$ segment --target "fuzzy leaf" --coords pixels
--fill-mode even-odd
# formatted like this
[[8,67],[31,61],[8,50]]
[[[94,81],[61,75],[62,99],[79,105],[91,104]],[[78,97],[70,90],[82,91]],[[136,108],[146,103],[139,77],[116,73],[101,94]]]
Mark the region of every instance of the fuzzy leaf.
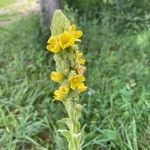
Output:
[[58,130],[58,132],[60,132],[67,140],[67,141],[71,142],[71,138],[72,139],[70,131],[63,129],[65,130]]
[[51,30],[52,36],[55,36],[60,34],[69,29],[70,25],[70,22],[63,13],[60,9],[58,11],[57,9],[54,13],[52,21]]
[[80,144],[83,145],[84,141],[84,133],[85,135],[84,131],[86,126],[86,124],[82,127],[81,132],[81,137]]
[[69,118],[65,118],[58,120],[57,123],[60,124],[67,124],[65,123],[69,122]]

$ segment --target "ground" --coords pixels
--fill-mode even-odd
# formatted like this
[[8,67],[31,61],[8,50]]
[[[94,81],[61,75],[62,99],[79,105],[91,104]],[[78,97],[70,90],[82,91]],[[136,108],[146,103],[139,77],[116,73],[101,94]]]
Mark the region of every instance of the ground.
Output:
[[16,21],[23,17],[27,16],[28,15],[33,12],[36,12],[40,10],[39,1],[35,0],[1,0],[0,5],[0,26],[6,25]]

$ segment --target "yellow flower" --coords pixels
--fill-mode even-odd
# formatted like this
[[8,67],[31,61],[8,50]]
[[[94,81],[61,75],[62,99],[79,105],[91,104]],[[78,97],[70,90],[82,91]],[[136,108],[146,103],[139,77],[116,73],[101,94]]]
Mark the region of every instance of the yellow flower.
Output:
[[76,57],[77,62],[78,61],[80,65],[84,65],[85,63],[85,59],[83,57],[83,53],[81,53],[77,52]]
[[51,80],[52,80],[56,82],[61,82],[63,80],[64,76],[61,72],[59,72],[53,71],[50,76]]
[[78,85],[78,88],[80,92],[82,92],[86,91],[87,88],[88,87],[83,84],[85,83],[80,83],[82,84]]
[[66,97],[69,92],[69,88],[65,86],[61,86],[59,89],[54,92],[54,96],[55,100],[62,100]]
[[82,31],[76,29],[78,28],[73,24],[70,28],[69,31],[76,39],[78,39],[83,35]]
[[60,51],[60,47],[58,39],[58,35],[57,37],[50,37],[47,43],[48,43],[47,48],[48,50],[52,52],[57,53]]
[[75,44],[75,40],[76,41],[74,36],[68,32],[65,31],[65,32],[60,35],[59,40],[61,48],[63,49],[73,46]]
[[75,90],[76,89],[77,89],[81,92],[85,91],[87,88],[84,84],[83,81],[84,83],[85,79],[83,75],[76,75],[72,77],[69,79],[71,89]]

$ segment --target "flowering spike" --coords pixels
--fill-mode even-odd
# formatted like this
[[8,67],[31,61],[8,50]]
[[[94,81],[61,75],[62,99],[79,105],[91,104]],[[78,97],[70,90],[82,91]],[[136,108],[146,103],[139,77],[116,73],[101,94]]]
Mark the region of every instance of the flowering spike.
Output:
[[74,24],[70,26],[70,23],[61,10],[56,10],[53,17],[51,29],[52,36],[49,39],[47,43],[47,48],[50,52],[54,53],[54,59],[56,63],[56,71],[53,71],[50,75],[51,80],[58,83],[59,85],[58,90],[57,88],[54,92],[54,99],[63,103],[68,114],[68,118],[63,119],[65,122],[67,129],[62,130],[58,130],[64,135],[68,142],[68,150],[81,150],[82,148],[83,141],[84,137],[84,127],[81,128],[80,122],[78,121],[81,115],[81,112],[83,107],[82,105],[78,103],[79,99],[79,95],[80,93],[85,91],[87,88],[84,83],[85,82],[85,78],[83,74],[84,73],[86,69],[84,65],[85,64],[85,60],[82,53],[79,52],[78,43],[83,33],[79,30],[77,30],[77,28]]

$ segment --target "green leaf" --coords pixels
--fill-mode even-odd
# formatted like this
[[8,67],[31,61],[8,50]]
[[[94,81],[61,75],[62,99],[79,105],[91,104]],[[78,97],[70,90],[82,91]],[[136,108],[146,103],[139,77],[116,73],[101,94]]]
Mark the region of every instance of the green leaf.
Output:
[[72,137],[70,131],[63,129],[65,130],[58,130],[58,132],[59,132],[66,138],[68,142],[71,142],[72,141]]

